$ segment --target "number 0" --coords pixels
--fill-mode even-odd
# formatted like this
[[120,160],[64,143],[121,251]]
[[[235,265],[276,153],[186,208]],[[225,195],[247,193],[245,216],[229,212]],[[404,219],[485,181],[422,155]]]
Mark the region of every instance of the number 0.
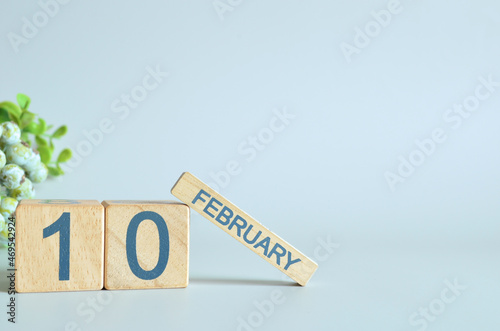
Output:
[[43,237],[44,239],[51,236],[56,233],[60,231],[59,238],[59,281],[65,281],[69,280],[70,274],[69,270],[70,262],[70,212],[64,212],[57,221],[47,227],[43,229]]
[[[164,271],[167,265],[169,256],[169,235],[167,225],[164,219],[158,213],[150,211],[144,211],[135,215],[128,226],[126,240],[126,251],[129,267],[136,277],[146,280],[151,280],[160,276]],[[148,271],[145,270],[139,265],[137,257],[136,244],[137,231],[140,224],[145,220],[151,220],[156,224],[159,235],[159,255],[157,265],[152,270]]]

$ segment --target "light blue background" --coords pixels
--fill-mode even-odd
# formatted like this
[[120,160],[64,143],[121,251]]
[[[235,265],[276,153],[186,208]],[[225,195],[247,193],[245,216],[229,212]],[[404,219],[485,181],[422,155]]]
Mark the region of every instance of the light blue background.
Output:
[[[177,329],[237,330],[239,317],[246,318],[257,310],[252,302],[269,299],[273,290],[281,291],[286,298],[255,330],[293,329],[328,330],[420,330],[408,322],[411,315],[440,297],[446,281],[456,279],[467,288],[428,325],[428,330],[499,330],[498,310],[500,290],[498,258],[500,205],[498,145],[500,141],[500,87],[455,129],[442,118],[448,109],[474,95],[480,76],[500,82],[500,7],[496,1],[400,1],[400,12],[348,61],[341,49],[342,43],[354,44],[357,26],[362,29],[374,19],[370,12],[385,9],[390,1],[236,1],[220,18],[211,1],[73,1],[61,6],[39,31],[16,51],[9,41],[9,33],[22,34],[24,16],[30,21],[42,9],[36,1],[4,1],[0,15],[0,100],[13,100],[19,91],[32,97],[31,109],[54,124],[68,124],[69,132],[57,147],[69,146],[78,152],[85,143],[93,149],[62,178],[37,186],[37,198],[138,199],[172,199],[170,189],[182,172],[188,170],[206,182],[215,183],[211,175],[224,170],[232,159],[238,161],[240,170],[220,192],[313,259],[318,246],[328,236],[339,245],[323,262],[307,288],[290,287],[280,273],[194,212],[191,223],[191,285],[185,290],[112,291],[112,300],[89,322],[77,307],[100,294],[83,292],[23,295],[18,297],[18,325],[11,327],[2,311],[1,328],[25,330],[61,330],[72,320],[85,330],[166,328]],[[383,174],[397,171],[400,156],[407,158],[417,147],[414,141],[428,139],[435,128],[442,128],[448,138],[392,192]],[[249,162],[238,146],[270,125],[269,121],[284,107],[296,117]],[[149,70],[158,67],[169,74],[123,119],[113,110],[122,95],[141,85]],[[104,118],[110,118],[114,129],[93,146],[84,133],[97,129]],[[0,293],[0,304],[8,303],[7,293]],[[1,263],[0,275],[5,286],[5,269]]]

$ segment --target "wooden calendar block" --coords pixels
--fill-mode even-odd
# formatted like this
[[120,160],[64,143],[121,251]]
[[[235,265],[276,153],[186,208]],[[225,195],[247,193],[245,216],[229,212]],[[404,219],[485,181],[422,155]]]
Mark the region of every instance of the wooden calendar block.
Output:
[[25,199],[20,202],[16,212],[16,291],[21,292],[76,291],[85,290],[101,290],[103,286],[104,238],[104,208],[98,201],[90,200],[31,200]]
[[137,289],[160,288],[176,288],[188,286],[189,246],[189,207],[181,203],[170,201],[117,201],[107,200],[102,203],[105,208],[105,268],[104,285],[106,289]]
[[305,286],[317,268],[317,264],[250,216],[190,173],[186,172],[179,179],[172,189],[172,194],[230,235],[301,285]]

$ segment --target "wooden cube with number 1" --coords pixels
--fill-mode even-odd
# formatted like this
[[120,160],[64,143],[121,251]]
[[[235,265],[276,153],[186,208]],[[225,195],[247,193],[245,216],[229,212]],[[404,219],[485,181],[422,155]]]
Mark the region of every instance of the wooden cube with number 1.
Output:
[[75,291],[88,290],[101,290],[103,286],[104,242],[104,207],[96,200],[32,200],[26,199],[21,201],[16,211],[16,291],[23,292]]

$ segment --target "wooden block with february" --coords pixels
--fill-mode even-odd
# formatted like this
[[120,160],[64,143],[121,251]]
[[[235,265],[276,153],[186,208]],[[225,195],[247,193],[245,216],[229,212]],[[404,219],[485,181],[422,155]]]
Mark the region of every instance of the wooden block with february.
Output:
[[170,201],[135,201],[107,200],[102,203],[105,208],[105,268],[104,285],[106,289],[137,289],[160,288],[176,288],[188,286],[189,248],[189,207],[182,203]]
[[25,199],[20,202],[16,212],[16,291],[23,292],[75,291],[86,290],[101,290],[103,286],[104,238],[104,208],[98,201],[90,200],[33,200]]
[[305,286],[317,268],[317,264],[254,219],[190,173],[184,172],[172,189],[171,193],[230,235],[301,285]]

